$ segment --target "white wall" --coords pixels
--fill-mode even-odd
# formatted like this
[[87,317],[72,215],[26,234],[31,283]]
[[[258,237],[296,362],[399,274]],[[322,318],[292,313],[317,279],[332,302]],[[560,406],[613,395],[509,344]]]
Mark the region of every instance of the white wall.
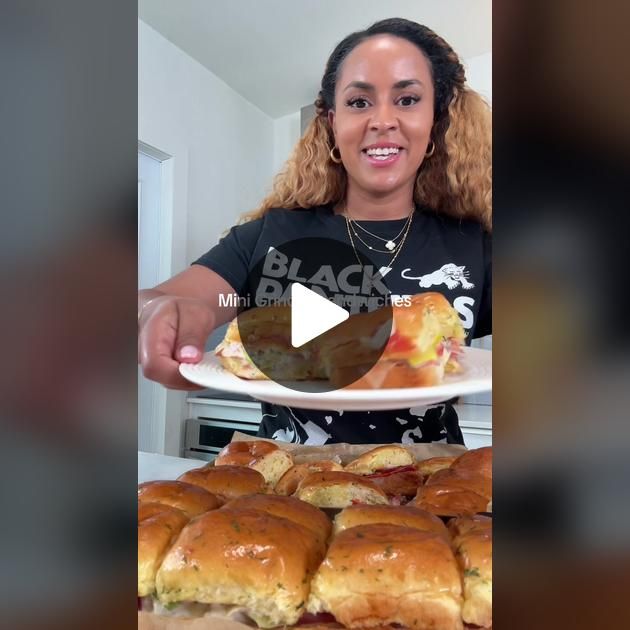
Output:
[[[173,213],[172,222],[173,240],[171,274],[178,273],[217,242],[221,234],[234,223],[242,212],[253,209],[260,201],[268,187],[273,173],[274,157],[274,121],[233,90],[204,67],[143,22],[138,23],[138,136],[140,141],[173,157],[164,163],[166,175],[172,179],[168,187],[172,193]],[[186,393],[168,389],[165,404],[164,453],[171,455],[181,455],[184,420],[186,416]]]
[[241,213],[253,209],[260,201],[268,187],[274,168],[274,125],[272,119],[233,90],[211,72],[139,19],[138,118],[140,140],[165,152],[172,153],[171,146],[187,157],[187,200],[185,233],[177,236],[184,251],[184,266],[215,244],[222,232],[233,224]]
[[492,103],[492,53],[488,53],[464,60],[464,64],[466,71],[466,76],[469,86],[483,95],[487,99],[489,103]]
[[274,153],[273,170],[275,175],[279,171],[290,154],[294,146],[300,137],[300,111],[299,111],[274,120]]

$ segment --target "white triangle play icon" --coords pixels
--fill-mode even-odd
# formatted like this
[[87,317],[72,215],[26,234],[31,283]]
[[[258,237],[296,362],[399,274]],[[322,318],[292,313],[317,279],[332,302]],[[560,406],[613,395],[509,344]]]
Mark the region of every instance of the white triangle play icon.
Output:
[[298,348],[349,318],[349,312],[299,283],[292,283],[291,288],[291,343],[293,347]]

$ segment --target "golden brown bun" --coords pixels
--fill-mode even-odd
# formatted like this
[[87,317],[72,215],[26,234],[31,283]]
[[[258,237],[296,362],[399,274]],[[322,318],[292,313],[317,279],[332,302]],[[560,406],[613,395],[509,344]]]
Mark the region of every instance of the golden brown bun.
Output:
[[340,471],[344,468],[339,464],[331,460],[319,460],[300,464],[296,464],[286,471],[275,486],[274,491],[277,494],[286,496],[294,494],[301,481],[312,472],[333,471]]
[[[430,336],[436,331],[443,337],[456,339],[462,342],[466,337],[459,316],[443,294],[435,292],[427,292],[411,296],[411,307],[401,306],[393,307],[395,326],[396,331],[407,337],[416,337],[425,329],[430,329]],[[386,351],[391,358],[398,356],[388,347]]]
[[329,471],[330,472],[311,473],[301,482],[296,492],[295,497],[321,508],[344,508],[354,503],[377,504],[388,504],[387,495],[375,484],[370,480],[364,477],[347,472]]
[[256,509],[276,516],[285,518],[303,526],[324,542],[328,541],[332,526],[329,518],[318,508],[293,497],[286,496],[264,495],[243,496],[235,499],[226,504],[224,509]]
[[427,477],[438,471],[449,467],[458,458],[455,456],[450,456],[446,457],[435,457],[424,460],[417,463],[416,467],[421,474],[425,477]]
[[179,477],[178,480],[201,487],[215,494],[224,502],[243,495],[267,492],[266,482],[262,474],[252,468],[245,466],[228,465],[216,466],[210,465],[188,471]]
[[307,529],[286,519],[259,511],[223,508],[203,515],[192,521],[183,529],[176,543],[166,555],[156,577],[157,595],[163,604],[186,601],[244,606],[260,627],[266,628],[296,623],[304,610],[304,603],[308,594],[310,577],[320,563],[325,549],[322,543]]
[[426,485],[419,488],[416,497],[409,503],[439,516],[452,516],[469,515],[487,511],[488,503],[486,498],[472,491],[450,485],[442,485],[436,484],[430,486]]
[[450,467],[459,473],[469,474],[479,474],[492,480],[492,447],[484,447],[468,451],[457,458]]
[[454,539],[461,535],[465,535],[469,533],[492,533],[493,518],[489,516],[481,514],[476,514],[471,516],[465,516],[451,519],[448,524],[449,531]]
[[484,497],[489,501],[492,499],[492,479],[473,472],[462,471],[458,471],[452,468],[438,471],[429,477],[426,482],[425,486],[441,485],[439,486],[447,485],[472,491]]
[[156,503],[138,503],[138,596],[142,597],[152,594],[155,590],[155,576],[165,554],[189,519],[182,511],[167,505]]
[[485,627],[492,627],[492,519],[478,515],[474,517],[464,517],[452,520],[449,524],[449,529],[453,535],[453,546],[462,573],[464,589],[464,602],[462,612],[463,620],[467,623]]
[[292,456],[288,452],[281,449],[275,444],[261,440],[241,441],[232,442],[223,448],[217,456],[214,462],[214,466],[231,465],[248,466],[261,473],[270,487],[274,487],[279,479],[293,464]]
[[461,630],[461,582],[456,562],[448,543],[437,534],[395,525],[373,524],[354,527],[341,532],[333,539],[325,559],[313,579],[307,607],[310,613],[331,612],[339,622],[349,628],[366,627],[396,623],[414,630],[436,629],[445,630]]
[[384,469],[395,468],[401,466],[408,466],[414,463],[413,457],[403,446],[393,444],[380,446],[370,450],[348,463],[345,467],[344,471],[362,475],[367,475]]
[[333,531],[335,535],[344,530],[361,525],[380,523],[385,524],[398,525],[435,533],[448,542],[450,539],[446,527],[441,519],[430,513],[413,506],[367,505],[354,505],[346,508],[335,517]]
[[138,484],[138,502],[157,502],[180,509],[190,518],[219,507],[222,502],[213,494],[197,486],[179,481],[152,481]]

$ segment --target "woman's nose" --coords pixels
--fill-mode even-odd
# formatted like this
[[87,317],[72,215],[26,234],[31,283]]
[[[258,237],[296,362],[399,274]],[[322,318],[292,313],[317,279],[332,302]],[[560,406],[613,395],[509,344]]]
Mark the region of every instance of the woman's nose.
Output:
[[373,109],[373,115],[370,124],[370,128],[375,131],[385,131],[395,129],[398,127],[398,121],[394,109],[388,104],[384,104]]

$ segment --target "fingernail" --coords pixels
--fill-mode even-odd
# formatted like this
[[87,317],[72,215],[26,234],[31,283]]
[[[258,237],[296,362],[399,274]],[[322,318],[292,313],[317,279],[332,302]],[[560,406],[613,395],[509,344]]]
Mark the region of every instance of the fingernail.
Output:
[[196,347],[189,345],[183,346],[180,350],[180,357],[184,359],[189,359],[196,358],[198,354],[198,350]]

